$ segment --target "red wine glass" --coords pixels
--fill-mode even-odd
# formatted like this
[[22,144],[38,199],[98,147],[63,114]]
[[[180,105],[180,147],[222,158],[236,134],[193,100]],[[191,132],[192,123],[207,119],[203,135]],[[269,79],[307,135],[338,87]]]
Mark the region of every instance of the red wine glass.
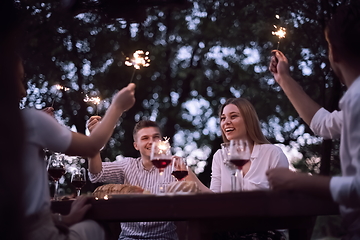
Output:
[[188,167],[186,161],[186,159],[181,157],[175,156],[173,157],[172,166],[172,176],[174,176],[178,182],[179,181],[184,180],[185,178],[188,174]]
[[170,164],[172,159],[171,148],[169,143],[168,140],[158,140],[160,141],[153,142],[151,152],[150,159],[152,163],[155,167],[159,169],[160,178],[159,182],[160,188],[160,193],[164,193],[165,192],[163,184],[163,173],[165,168]]
[[86,184],[86,172],[84,168],[80,168],[82,169],[77,169],[72,173],[71,180],[72,185],[74,186],[77,192],[77,196],[80,196],[81,191],[82,187]]
[[231,191],[233,192],[237,191],[237,167],[233,164],[230,161],[230,143],[228,142],[224,143],[221,143],[221,153],[223,160],[224,165],[227,166],[231,173]]
[[56,202],[58,199],[58,184],[59,180],[65,173],[66,172],[64,164],[64,158],[63,154],[60,154],[56,153],[52,155],[51,155],[49,160],[48,162],[47,169],[48,173],[54,181],[55,184],[54,199]]
[[[242,180],[242,169],[245,164],[250,161],[250,157],[251,155],[249,145],[247,141],[246,140],[236,139],[232,139],[234,140],[230,140],[229,155],[229,159],[230,163],[231,163],[237,167],[237,174],[235,175],[239,176]],[[243,188],[242,184],[240,184],[240,190],[244,190],[241,188]]]

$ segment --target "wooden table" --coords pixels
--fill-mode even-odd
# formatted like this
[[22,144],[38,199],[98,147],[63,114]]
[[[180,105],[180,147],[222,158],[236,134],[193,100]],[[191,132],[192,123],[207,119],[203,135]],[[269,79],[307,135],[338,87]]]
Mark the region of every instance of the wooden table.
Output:
[[[287,192],[259,191],[247,192],[208,194],[172,195],[167,195],[159,196],[155,195],[127,196],[97,200],[93,198],[89,199],[93,206],[86,216],[95,220],[111,222],[140,221],[185,221],[186,239],[211,239],[214,232],[218,231],[233,230],[259,230],[282,229],[289,229],[289,236],[291,240],[297,239],[301,240],[310,239],[316,216],[321,215],[330,215],[339,214],[338,205],[331,201],[310,196]],[[54,212],[59,212],[66,215],[70,209],[71,201],[63,201],[61,202],[52,202],[52,208]]]

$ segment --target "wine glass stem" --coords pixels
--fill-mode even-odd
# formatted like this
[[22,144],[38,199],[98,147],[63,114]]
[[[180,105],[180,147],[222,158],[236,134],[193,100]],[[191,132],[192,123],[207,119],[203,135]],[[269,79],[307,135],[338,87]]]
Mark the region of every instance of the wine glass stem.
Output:
[[77,189],[77,196],[80,196],[81,192],[81,189]]
[[232,192],[236,192],[237,190],[236,185],[237,179],[236,172],[234,172],[233,174],[232,172],[231,179],[231,190]]
[[164,172],[160,170],[159,186],[159,189],[160,193],[165,193],[164,184]]
[[57,201],[58,201],[58,181],[56,181],[58,180],[54,181],[55,186],[54,195],[54,200]]
[[241,181],[237,181],[239,182],[239,191],[243,191],[243,182],[242,169],[237,169],[236,172],[237,178]]

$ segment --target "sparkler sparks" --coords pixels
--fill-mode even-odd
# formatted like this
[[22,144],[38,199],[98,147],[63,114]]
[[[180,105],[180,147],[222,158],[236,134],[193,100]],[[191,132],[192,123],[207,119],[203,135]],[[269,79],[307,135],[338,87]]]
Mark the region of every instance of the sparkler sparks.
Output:
[[[278,44],[277,49],[279,49],[280,41],[280,39],[285,38],[286,34],[286,28],[282,27],[279,27],[275,25],[273,25],[274,27],[277,31],[272,31],[272,35],[274,35],[278,37]],[[279,15],[275,15],[276,18],[279,19],[280,19]]]
[[68,91],[69,89],[69,88],[62,86],[58,84],[56,86],[57,90],[61,90]]
[[52,102],[51,107],[53,108],[54,103],[57,96],[60,90],[62,90],[66,92],[66,91],[70,90],[70,88],[62,86],[63,85],[56,84],[55,86],[57,90]]
[[95,108],[96,115],[98,115],[98,106],[100,102],[101,101],[99,97],[90,97],[90,99],[86,93],[86,97],[82,100],[85,102],[88,102],[94,104]]
[[170,145],[169,140],[171,138],[166,137],[165,136],[163,141],[161,140],[159,141],[158,146],[158,154],[166,154],[166,152],[170,149]]
[[136,69],[140,69],[142,67],[148,67],[150,64],[149,51],[145,52],[142,50],[138,50],[133,53],[133,58],[126,57],[125,64],[125,65],[134,67],[134,69],[130,82],[131,83],[133,79]]

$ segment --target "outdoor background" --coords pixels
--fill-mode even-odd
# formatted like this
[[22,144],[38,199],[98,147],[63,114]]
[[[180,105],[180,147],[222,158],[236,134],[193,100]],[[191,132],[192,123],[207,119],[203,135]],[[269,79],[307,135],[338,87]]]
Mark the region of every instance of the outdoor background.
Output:
[[[327,57],[327,46],[323,32],[327,21],[340,3],[349,1],[319,0],[289,1],[285,0],[252,0],[124,1],[98,0],[76,1],[51,1],[27,0],[18,2],[24,22],[23,49],[28,94],[21,107],[33,107],[40,109],[53,105],[57,120],[75,131],[86,133],[86,121],[98,112],[100,116],[104,114],[114,94],[129,83],[131,78],[136,84],[136,105],[123,115],[110,141],[102,151],[103,161],[114,161],[117,155],[138,157],[138,153],[133,147],[132,130],[136,122],[142,119],[158,121],[163,131],[163,135],[169,137],[175,154],[187,157],[189,163],[202,181],[209,186],[212,156],[222,142],[218,117],[218,108],[229,97],[245,97],[252,103],[257,111],[263,132],[270,141],[282,147],[296,169],[313,174],[335,175],[340,173],[338,154],[338,142],[316,138],[300,118],[268,70],[272,50],[278,47],[289,59],[292,75],[313,99],[330,111],[337,109],[339,100],[344,90],[331,70]],[[150,51],[150,66],[136,70],[125,65],[125,57],[131,57],[136,50]],[[325,236],[338,236],[342,232],[336,227],[329,227],[329,223],[340,226],[336,215],[322,220],[328,223],[328,227],[319,224],[314,233],[314,238]],[[279,38],[271,34],[275,26],[286,28],[287,36],[278,43]],[[98,106],[84,102],[85,95],[102,99]],[[68,92],[56,89],[56,84],[69,88]],[[69,192],[66,182],[63,178],[63,188]],[[86,161],[80,164],[86,167]]]

